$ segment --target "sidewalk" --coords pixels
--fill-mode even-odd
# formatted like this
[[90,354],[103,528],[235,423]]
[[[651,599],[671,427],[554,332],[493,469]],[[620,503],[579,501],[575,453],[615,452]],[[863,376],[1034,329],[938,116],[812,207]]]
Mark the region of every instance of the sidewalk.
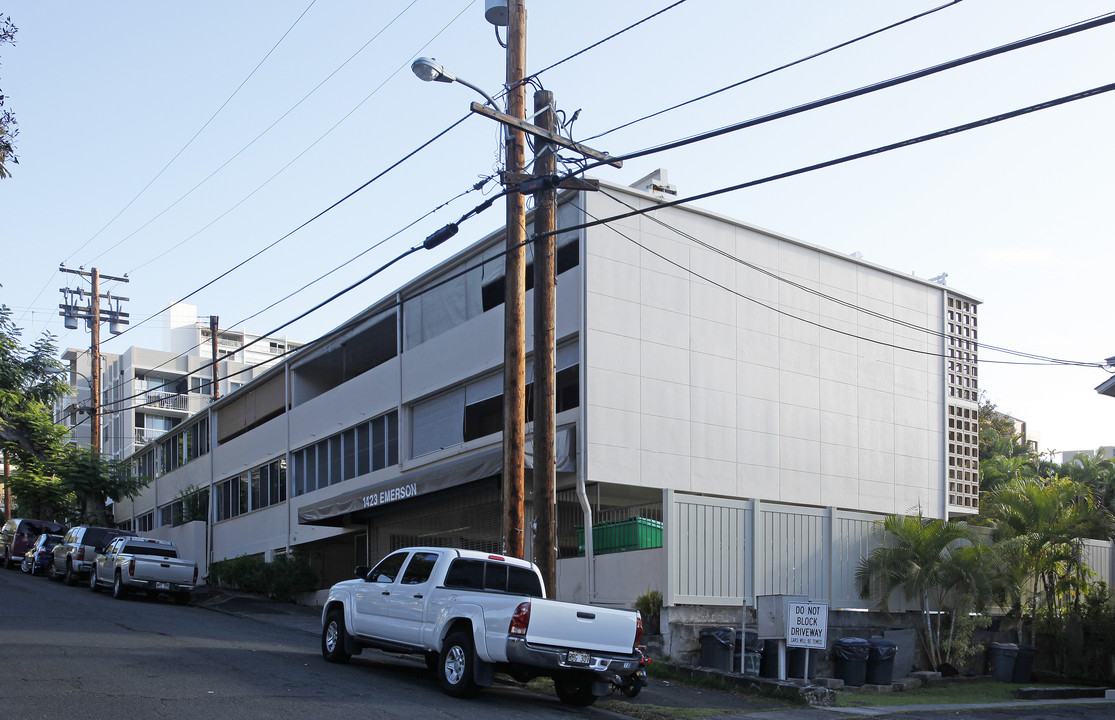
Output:
[[[630,700],[618,695],[606,699],[608,703],[665,708],[707,709],[716,711],[715,720],[836,720],[840,718],[885,717],[910,713],[932,713],[984,710],[1005,710],[1043,706],[1111,704],[1110,716],[1115,717],[1115,698],[1110,690],[1108,699],[1022,700],[998,703],[943,705],[926,704],[891,706],[837,707],[792,706],[757,695],[736,694],[653,680],[638,696]],[[197,593],[192,605],[206,610],[223,613],[303,633],[314,638],[321,637],[321,609],[286,603],[279,603],[260,596],[221,590],[202,590]],[[317,645],[315,641],[312,645],[316,653]]]

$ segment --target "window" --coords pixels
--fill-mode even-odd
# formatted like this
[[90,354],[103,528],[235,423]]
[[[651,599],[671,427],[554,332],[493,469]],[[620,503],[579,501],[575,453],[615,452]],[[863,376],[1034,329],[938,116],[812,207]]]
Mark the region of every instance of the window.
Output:
[[138,532],[149,532],[153,529],[154,517],[154,511],[150,511],[137,517],[135,531]]
[[[579,240],[576,238],[557,247],[555,259],[555,271],[558,276],[579,264]],[[481,289],[482,307],[485,312],[503,304],[505,300],[505,279],[503,275],[490,282],[483,285]],[[525,269],[525,291],[533,290],[534,278],[534,262],[528,262]]]
[[284,502],[286,498],[286,458],[280,458],[217,484],[217,521],[226,520],[251,511],[260,509]]
[[294,495],[300,495],[339,482],[377,471],[398,463],[398,412],[393,411],[293,452],[295,474],[294,483]]
[[379,563],[367,576],[368,581],[380,583],[393,583],[398,575],[408,554],[407,552],[398,552],[389,556]]
[[452,587],[470,589],[483,589],[527,595],[534,597],[543,597],[541,582],[535,573],[529,569],[508,565],[501,562],[466,559],[455,559],[447,572],[445,583],[446,587]]
[[417,552],[411,557],[401,581],[402,584],[421,584],[427,582],[439,557],[437,553]]

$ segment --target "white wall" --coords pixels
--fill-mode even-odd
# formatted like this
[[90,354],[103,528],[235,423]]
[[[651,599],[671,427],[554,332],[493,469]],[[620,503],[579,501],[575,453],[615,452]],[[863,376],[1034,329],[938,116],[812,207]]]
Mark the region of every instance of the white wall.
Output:
[[[677,208],[658,210],[656,216],[705,243],[790,281],[786,283],[703,247],[642,216],[621,221],[618,228],[676,265],[644,250],[604,226],[588,230],[584,274],[587,327],[583,341],[586,364],[586,479],[819,506],[834,506],[880,512],[907,512],[920,505],[928,515],[943,510],[943,383],[940,357],[941,341],[809,292],[813,290],[865,309],[935,331],[941,330],[942,287],[715,217]],[[601,218],[627,209],[602,195],[589,194],[590,214]],[[632,195],[635,206],[651,201]]]

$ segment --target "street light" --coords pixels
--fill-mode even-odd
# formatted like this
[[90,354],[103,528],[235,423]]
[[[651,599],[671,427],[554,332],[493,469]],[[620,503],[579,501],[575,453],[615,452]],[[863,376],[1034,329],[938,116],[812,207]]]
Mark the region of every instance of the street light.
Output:
[[496,101],[481,88],[454,74],[433,58],[419,57],[412,64],[411,69],[417,77],[426,82],[434,81],[448,83],[457,82],[470,88],[481,94],[493,108],[498,109]]
[[[503,458],[504,552],[515,557],[524,558],[525,370],[525,237],[526,211],[524,195],[510,191],[506,195],[504,333],[504,411]],[[521,122],[525,116],[525,89],[522,81],[525,63],[525,0],[506,0],[508,29],[506,77],[507,99],[506,114]],[[495,100],[480,88],[458,77],[431,58],[419,58],[412,63],[412,71],[423,81],[458,82],[480,93],[494,109],[498,110]],[[526,141],[522,129],[509,128],[505,134],[505,180],[524,173]],[[499,19],[499,11],[488,19],[492,23]],[[502,4],[493,0],[492,5]]]

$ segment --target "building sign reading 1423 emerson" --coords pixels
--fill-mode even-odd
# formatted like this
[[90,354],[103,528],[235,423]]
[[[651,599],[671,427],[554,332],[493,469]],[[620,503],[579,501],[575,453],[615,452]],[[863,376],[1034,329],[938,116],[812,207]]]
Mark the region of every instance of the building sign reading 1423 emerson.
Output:
[[787,603],[786,624],[786,645],[790,647],[796,647],[824,649],[827,645],[827,635],[828,603],[796,602],[792,601]]

